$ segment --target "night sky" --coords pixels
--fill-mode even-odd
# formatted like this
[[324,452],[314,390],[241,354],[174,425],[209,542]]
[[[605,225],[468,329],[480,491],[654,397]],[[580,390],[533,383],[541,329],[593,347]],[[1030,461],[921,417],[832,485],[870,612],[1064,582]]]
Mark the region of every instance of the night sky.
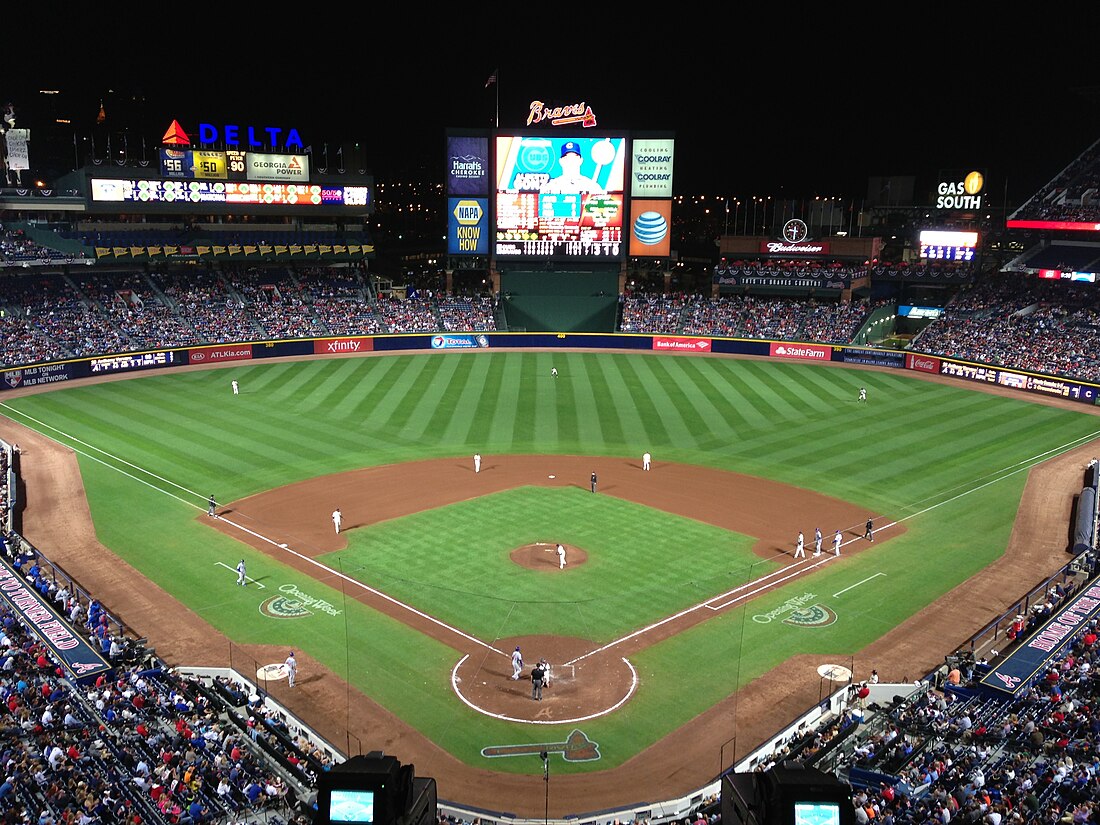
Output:
[[[384,180],[425,168],[441,179],[445,128],[524,127],[531,100],[554,104],[586,103],[597,117],[599,130],[669,130],[677,135],[676,193],[747,196],[862,198],[870,176],[917,176],[919,188],[945,170],[984,169],[990,189],[1010,192],[1009,201],[1024,200],[1100,137],[1100,71],[1074,71],[1072,58],[1038,61],[1032,43],[995,42],[983,22],[980,37],[963,38],[967,20],[931,39],[915,29],[858,34],[828,36],[825,23],[802,16],[743,33],[732,21],[661,22],[600,39],[607,26],[590,9],[583,24],[543,26],[526,33],[521,20],[476,39],[442,28],[413,38],[373,27],[360,48],[349,47],[343,30],[367,23],[333,16],[320,28],[309,18],[268,51],[254,46],[270,37],[260,25],[239,39],[199,45],[150,30],[136,49],[131,35],[101,30],[76,71],[48,65],[41,75],[18,68],[34,66],[11,52],[0,80],[0,94],[17,105],[23,126],[34,128],[58,114],[71,118],[73,132],[91,131],[102,99],[110,127],[145,135],[154,146],[172,119],[294,127],[314,149],[358,143],[367,171]],[[731,25],[730,36],[697,41],[700,32]],[[48,101],[36,90],[55,87],[63,93]]]

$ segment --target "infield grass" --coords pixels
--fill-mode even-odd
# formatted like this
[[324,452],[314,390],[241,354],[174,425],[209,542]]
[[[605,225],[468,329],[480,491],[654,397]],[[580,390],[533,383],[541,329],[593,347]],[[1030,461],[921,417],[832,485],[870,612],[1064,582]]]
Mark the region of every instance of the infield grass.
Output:
[[[825,650],[841,661],[1003,554],[1029,466],[1098,433],[1096,417],[893,373],[780,362],[626,353],[477,352],[424,354],[270,363],[256,361],[227,369],[183,371],[48,392],[5,401],[2,412],[76,449],[100,540],[233,640],[299,647],[466,762],[495,770],[538,773],[538,760],[484,760],[484,746],[532,741],[531,728],[475,715],[459,704],[448,687],[455,652],[345,597],[337,574],[310,579],[202,524],[207,494],[228,501],[299,480],[361,467],[436,457],[545,453],[638,456],[648,448],[656,460],[725,468],[812,489],[906,521],[906,534],[716,616],[631,658],[642,679],[638,693],[620,712],[584,724],[585,733],[600,743],[601,761],[560,766],[567,773],[616,766],[791,655]],[[335,571],[361,579],[485,639],[538,632],[608,639],[768,570],[747,551],[752,540],[601,496],[589,519],[574,507],[569,491],[522,489],[369,528],[370,539],[390,549],[366,566],[354,532],[348,549],[329,558]],[[572,598],[508,563],[506,554],[525,534],[536,540],[562,510],[571,512],[570,533],[553,535],[587,548],[615,547],[615,559],[584,565]],[[305,621],[270,621],[234,585],[232,567],[244,554],[251,574],[274,593],[287,585],[329,604]],[[798,629],[781,622],[790,599],[811,596],[837,613],[838,621],[825,629]],[[705,549],[690,564],[669,564],[676,548],[652,539],[671,524]],[[540,621],[515,609],[537,595],[551,604]],[[518,509],[531,531],[487,529]],[[440,548],[480,542],[478,554],[441,554]],[[539,730],[536,739],[568,734],[568,726]],[[644,525],[646,541],[625,533],[633,522]],[[856,405],[857,387],[866,385],[870,402]],[[231,379],[240,381],[241,396],[231,396]],[[692,678],[705,665],[710,679]]]

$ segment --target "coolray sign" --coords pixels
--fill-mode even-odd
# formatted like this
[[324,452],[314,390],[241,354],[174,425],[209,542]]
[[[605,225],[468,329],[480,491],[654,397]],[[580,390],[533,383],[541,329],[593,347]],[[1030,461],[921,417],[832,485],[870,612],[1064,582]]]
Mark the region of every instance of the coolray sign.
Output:
[[770,356],[777,357],[811,360],[831,360],[832,354],[832,347],[806,344],[789,344],[770,342]]
[[711,351],[711,339],[699,338],[681,338],[653,337],[652,349],[658,351],[677,351],[700,352],[706,353]]
[[920,355],[909,353],[906,356],[906,368],[912,370],[921,371],[938,374],[940,371],[940,361],[936,357]]
[[638,138],[633,141],[631,149],[631,197],[643,197],[672,198],[674,153],[674,139],[654,139]]
[[189,364],[199,364],[252,359],[252,350],[251,345],[225,345],[189,350]]
[[22,624],[29,628],[40,641],[49,647],[52,654],[60,660],[77,682],[91,681],[100,674],[112,670],[112,666],[57,613],[44,597],[28,584],[4,558],[0,558],[0,597],[9,604]]
[[374,341],[373,337],[357,336],[314,340],[314,354],[339,354],[365,352],[370,352],[374,350]]

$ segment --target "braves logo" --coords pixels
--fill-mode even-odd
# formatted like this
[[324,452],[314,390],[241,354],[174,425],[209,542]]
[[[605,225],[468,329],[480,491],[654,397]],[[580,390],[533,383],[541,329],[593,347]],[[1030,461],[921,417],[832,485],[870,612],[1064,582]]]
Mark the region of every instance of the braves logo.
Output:
[[1011,676],[998,672],[993,674],[994,678],[1002,682],[1007,689],[1013,689],[1023,680],[1019,677]]

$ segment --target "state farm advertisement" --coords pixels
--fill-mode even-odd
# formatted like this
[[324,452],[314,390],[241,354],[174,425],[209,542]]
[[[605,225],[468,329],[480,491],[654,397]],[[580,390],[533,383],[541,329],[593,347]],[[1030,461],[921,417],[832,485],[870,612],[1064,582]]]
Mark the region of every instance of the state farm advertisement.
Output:
[[819,360],[830,361],[832,356],[832,349],[828,346],[805,344],[788,344],[771,342],[770,347],[770,356],[777,357],[805,360]]
[[938,374],[940,371],[940,360],[935,357],[909,353],[906,356],[906,369],[915,370]]
[[354,336],[328,339],[318,339],[314,341],[314,354],[340,354],[366,352],[370,352],[374,350],[372,337]]
[[222,345],[189,350],[189,364],[207,364],[252,359],[252,349],[250,344],[240,344],[236,345]]
[[695,338],[683,338],[653,337],[652,349],[656,351],[674,351],[704,353],[709,353],[711,349],[711,339]]

